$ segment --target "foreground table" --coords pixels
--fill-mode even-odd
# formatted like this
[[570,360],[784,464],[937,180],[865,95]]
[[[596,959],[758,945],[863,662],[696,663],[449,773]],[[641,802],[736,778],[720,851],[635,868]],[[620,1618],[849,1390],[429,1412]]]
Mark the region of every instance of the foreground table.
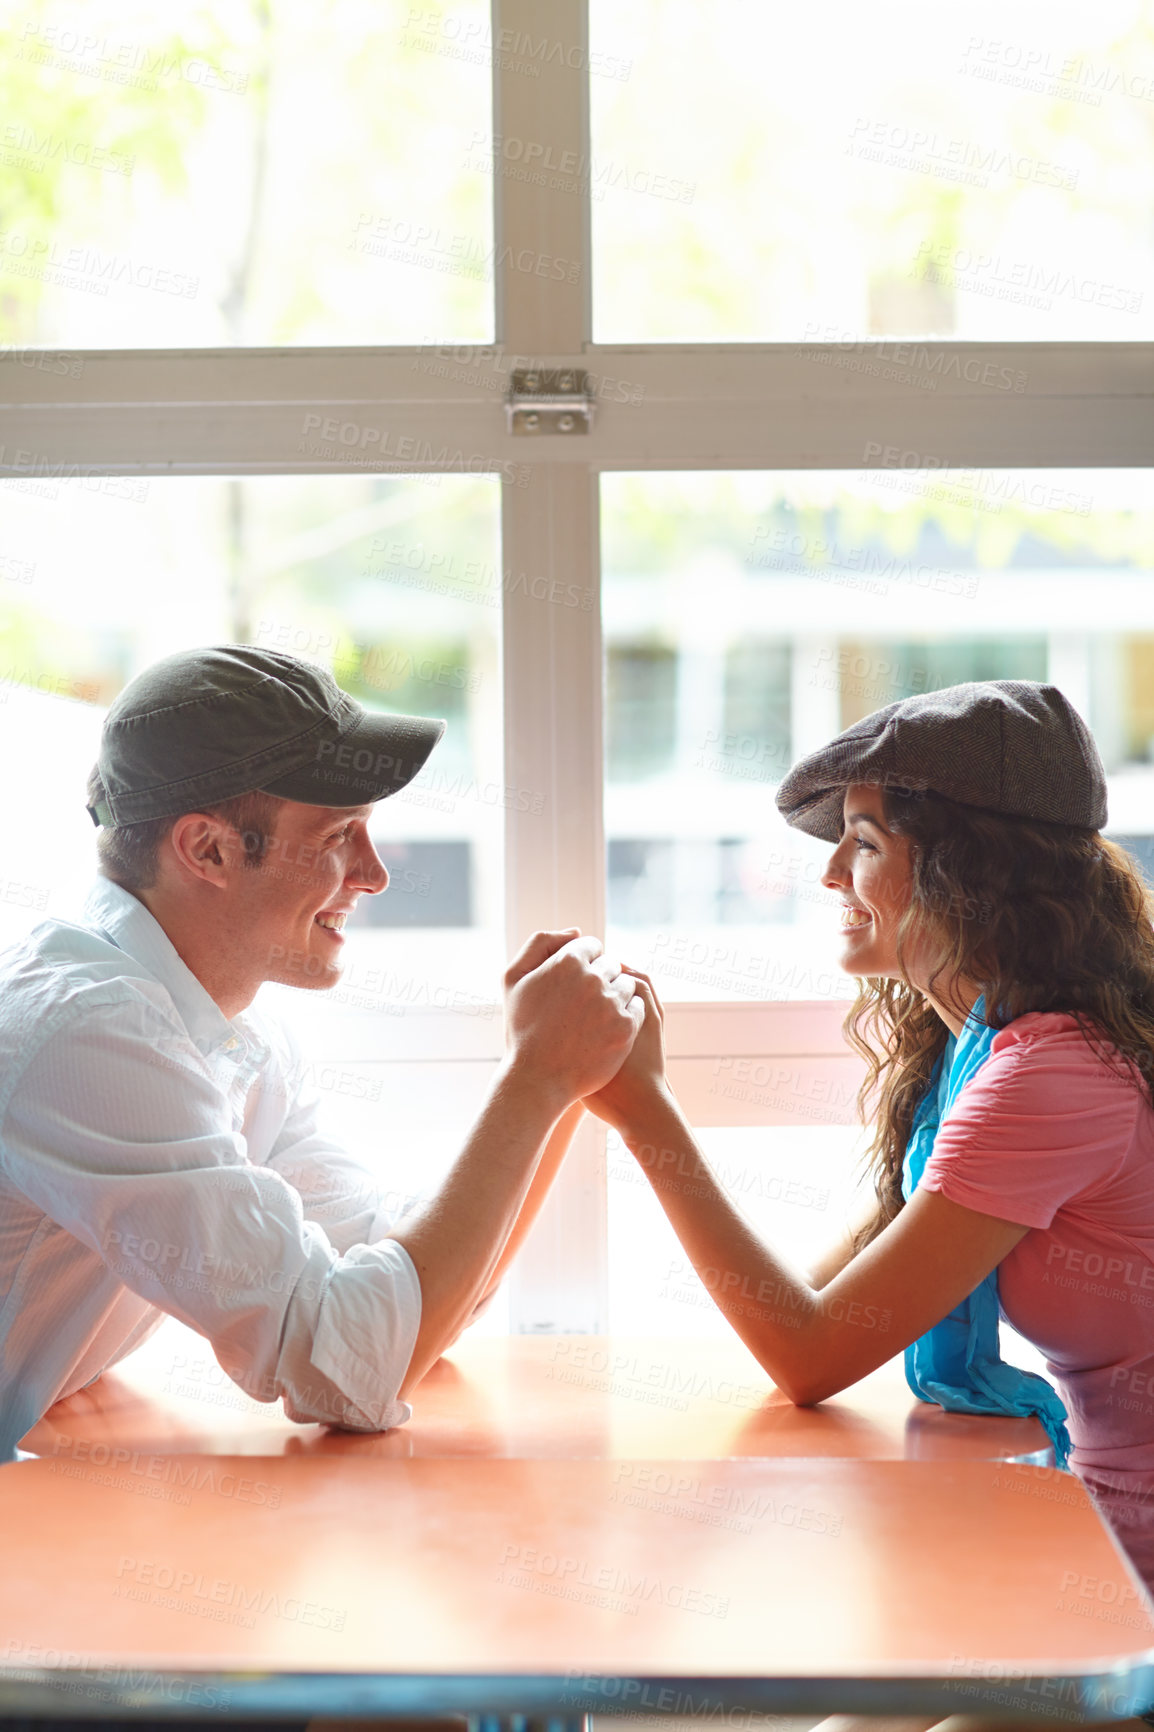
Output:
[[24,1450],[40,1455],[78,1455],[106,1462],[117,1450],[276,1455],[297,1451],[391,1457],[637,1457],[830,1456],[877,1459],[981,1457],[1047,1462],[1052,1459],[1044,1432],[1035,1420],[950,1415],[911,1396],[898,1358],[817,1409],[797,1409],[779,1393],[737,1338],[662,1340],[578,1336],[465,1338],[426,1378],[413,1398],[414,1418],[403,1429],[367,1436],[291,1424],[277,1406],[253,1402],[227,1377],[200,1336],[167,1322],[157,1336],[90,1388],[55,1406],[23,1441]]
[[1028,1712],[1123,1714],[1154,1695],[1154,1625],[1138,1588],[1076,1482],[1047,1470],[990,1462],[796,1461],[399,1460],[291,1455],[258,1464],[248,1457],[170,1456],[171,1473],[126,1488],[90,1463],[54,1458],[19,1462],[0,1470],[0,1522],[6,1563],[0,1583],[0,1712],[146,1711],[308,1713],[531,1713],[575,1717],[588,1712],[971,1711],[1012,1702]]
[[22,1444],[37,1457],[0,1471],[0,1521],[7,1568],[0,1589],[0,1711],[318,1714],[531,1713],[578,1719],[586,1713],[957,1712],[991,1709],[1121,1716],[1154,1696],[1154,1675],[1143,1671],[1154,1637],[1145,1597],[1076,1481],[1040,1466],[1049,1446],[1036,1422],[949,1415],[912,1399],[896,1360],[833,1401],[799,1411],[780,1395],[736,1339],[659,1341],[561,1337],[466,1339],[420,1385],[408,1427],[368,1436],[293,1425],[231,1384],[200,1337],[169,1323],[137,1355],[48,1413]]

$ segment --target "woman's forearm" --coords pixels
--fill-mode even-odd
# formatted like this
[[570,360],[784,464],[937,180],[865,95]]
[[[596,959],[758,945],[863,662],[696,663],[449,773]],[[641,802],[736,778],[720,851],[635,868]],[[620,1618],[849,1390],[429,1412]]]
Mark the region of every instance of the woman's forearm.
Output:
[[816,1403],[855,1383],[946,1317],[997,1267],[1030,1229],[1022,1224],[974,1211],[924,1187],[864,1250],[834,1270],[840,1251],[820,1265],[814,1281],[801,1276],[755,1234],[726,1196],[697,1147],[691,1131],[667,1088],[651,1090],[641,1108],[615,1121],[643,1169],[701,1280],[733,1327],[774,1381],[798,1406]]
[[697,1273],[722,1313],[771,1377],[792,1400],[797,1398],[811,1369],[815,1335],[824,1331],[827,1323],[814,1285],[774,1253],[755,1233],[728,1198],[704,1158],[674,1098],[667,1093],[653,1097],[642,1122],[622,1130],[623,1138],[642,1168]]

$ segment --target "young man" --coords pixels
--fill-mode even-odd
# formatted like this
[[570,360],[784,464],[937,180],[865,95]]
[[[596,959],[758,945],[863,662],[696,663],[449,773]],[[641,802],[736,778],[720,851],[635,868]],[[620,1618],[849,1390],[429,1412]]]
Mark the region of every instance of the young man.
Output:
[[205,1335],[226,1373],[258,1400],[282,1399],[290,1418],[376,1430],[409,1418],[405,1397],[492,1292],[543,1201],[581,1112],[579,1101],[608,1082],[627,1055],[645,1013],[632,979],[575,929],[534,935],[505,974],[508,1048],[481,1113],[437,1195],[393,1224],[383,1209],[384,1187],[317,1128],[290,1037],[274,1020],[248,1008],[264,980],[323,990],[339,982],[343,923],[362,895],[383,892],[389,877],[367,834],[373,806],[412,780],[445,730],[442,721],[368,714],[322,671],[287,654],[230,646],[175,654],[140,674],[110,708],[89,790],[89,813],[100,827],[101,872],[79,925],[45,920],[0,963],[0,1459],[5,1459],[50,1404],[91,1382],[173,1314]]

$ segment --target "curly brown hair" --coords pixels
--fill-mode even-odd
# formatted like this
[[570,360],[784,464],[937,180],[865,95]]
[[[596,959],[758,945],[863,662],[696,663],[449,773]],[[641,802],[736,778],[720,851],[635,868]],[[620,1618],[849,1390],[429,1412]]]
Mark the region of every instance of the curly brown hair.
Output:
[[[941,959],[926,987],[958,977],[976,983],[984,995],[987,1025],[1000,1029],[1030,1011],[1073,1014],[1093,1051],[1154,1102],[1154,896],[1126,851],[1095,831],[989,813],[937,795],[882,789],[886,821],[893,832],[911,840],[911,896],[897,927],[897,955],[902,971],[913,931],[928,932]],[[847,1039],[866,1062],[868,1072],[857,1099],[864,1124],[875,1110],[874,1136],[864,1158],[872,1172],[877,1203],[876,1217],[857,1235],[856,1250],[870,1242],[900,1211],[903,1160],[915,1112],[950,1032],[928,998],[907,979],[865,978],[842,1027]]]

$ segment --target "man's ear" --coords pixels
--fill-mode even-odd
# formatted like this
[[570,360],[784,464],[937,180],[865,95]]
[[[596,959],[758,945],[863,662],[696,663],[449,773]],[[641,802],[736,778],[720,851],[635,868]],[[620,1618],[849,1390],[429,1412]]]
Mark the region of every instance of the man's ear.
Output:
[[241,845],[239,836],[226,821],[205,813],[188,813],[176,819],[166,841],[170,854],[182,876],[189,877],[222,888],[227,884],[237,851]]

